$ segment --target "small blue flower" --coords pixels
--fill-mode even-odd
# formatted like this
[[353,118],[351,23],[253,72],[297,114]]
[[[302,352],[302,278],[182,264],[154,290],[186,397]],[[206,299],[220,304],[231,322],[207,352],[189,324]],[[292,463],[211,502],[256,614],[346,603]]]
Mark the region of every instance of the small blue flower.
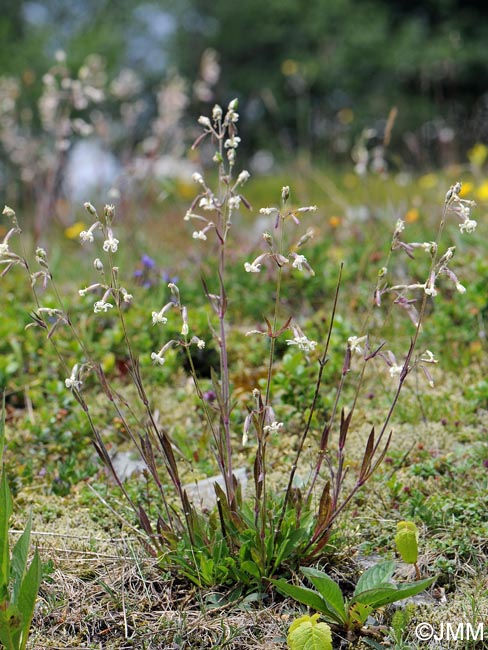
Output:
[[152,269],[154,268],[156,264],[154,260],[149,256],[145,254],[141,256],[141,262],[144,267],[148,269]]

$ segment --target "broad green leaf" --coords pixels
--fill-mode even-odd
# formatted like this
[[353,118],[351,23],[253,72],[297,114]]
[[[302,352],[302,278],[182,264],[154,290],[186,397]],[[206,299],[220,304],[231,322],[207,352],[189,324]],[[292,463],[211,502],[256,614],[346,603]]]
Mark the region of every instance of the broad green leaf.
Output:
[[417,526],[412,522],[408,522],[404,521],[397,524],[397,533],[395,537],[395,541],[398,551],[404,562],[412,564],[416,564],[418,557],[418,546],[419,532]]
[[344,605],[344,598],[341,590],[337,583],[333,580],[325,573],[316,569],[306,567],[302,567],[301,572],[307,576],[322,597],[331,609],[334,610],[344,623],[347,621],[347,617]]
[[385,561],[377,564],[367,570],[362,574],[357,583],[353,596],[356,596],[364,591],[368,591],[375,588],[382,583],[388,582],[395,570],[395,563],[392,559],[391,561]]
[[434,577],[411,583],[406,583],[398,585],[392,585],[388,588],[384,587],[363,592],[353,597],[353,602],[358,602],[371,605],[376,608],[411,597],[425,590],[437,579]]
[[19,650],[25,650],[28,638],[31,623],[42,576],[42,566],[39,554],[36,548],[33,559],[26,573],[21,585],[17,604],[22,616],[22,628],[20,638]]
[[250,560],[245,560],[240,564],[240,568],[244,571],[253,576],[259,579],[261,579],[262,576],[257,565],[252,561]]
[[295,620],[290,627],[287,638],[288,645],[291,650],[332,650],[332,640],[330,627],[325,623],[316,622],[320,615],[316,614],[312,616],[305,615]]
[[284,595],[289,596],[315,610],[319,611],[326,620],[334,624],[342,624],[342,621],[335,611],[330,608],[316,591],[310,589],[289,584],[286,580],[282,579],[278,580],[270,579],[270,582],[275,586],[278,591]]

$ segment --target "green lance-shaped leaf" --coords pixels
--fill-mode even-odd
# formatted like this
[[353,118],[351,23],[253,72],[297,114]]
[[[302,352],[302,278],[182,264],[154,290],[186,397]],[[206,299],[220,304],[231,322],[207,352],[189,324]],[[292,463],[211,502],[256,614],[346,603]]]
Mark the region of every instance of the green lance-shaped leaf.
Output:
[[36,548],[33,559],[25,575],[21,585],[17,604],[22,616],[22,621],[20,633],[17,638],[20,642],[18,646],[19,650],[25,650],[27,643],[31,623],[42,576],[42,565],[40,557]]
[[289,583],[283,579],[276,580],[271,578],[270,581],[280,593],[306,605],[312,609],[319,611],[326,620],[333,624],[343,625],[344,623],[340,616],[332,609],[316,591],[308,588],[296,586]]
[[313,568],[302,567],[301,572],[308,577],[321,596],[327,604],[345,624],[347,617],[344,604],[344,598],[341,590],[337,583],[333,580],[325,573]]
[[397,524],[397,533],[395,537],[395,543],[399,554],[404,562],[412,564],[416,564],[418,557],[418,546],[419,532],[417,527],[413,522],[403,521]]
[[295,620],[290,626],[287,638],[288,645],[290,650],[332,650],[332,641],[330,628],[326,623],[318,622],[319,614],[311,616],[305,615]]
[[387,561],[381,562],[371,567],[362,574],[358,581],[353,595],[356,596],[365,591],[368,591],[375,588],[384,583],[388,583],[394,573],[395,567],[395,563],[392,559]]

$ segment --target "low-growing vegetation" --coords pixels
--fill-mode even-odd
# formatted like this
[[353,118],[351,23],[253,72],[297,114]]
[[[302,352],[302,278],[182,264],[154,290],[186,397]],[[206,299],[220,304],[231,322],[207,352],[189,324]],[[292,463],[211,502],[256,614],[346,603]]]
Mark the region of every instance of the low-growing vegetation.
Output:
[[[343,188],[317,171],[299,184],[328,208],[295,198],[293,185],[276,189],[263,207],[255,210],[249,173],[238,166],[238,106],[235,100],[198,119],[202,131],[193,146],[210,148],[215,169],[200,168],[192,173],[196,197],[181,212],[182,223],[166,264],[164,228],[132,221],[130,230],[117,222],[118,206],[84,203],[84,216],[61,237],[31,247],[31,236],[14,207],[5,207],[1,245],[3,331],[0,382],[6,386],[7,429],[6,468],[19,522],[32,508],[33,534],[45,563],[31,638],[32,647],[112,648],[286,648],[299,648],[315,637],[331,647],[422,647],[417,625],[426,622],[436,631],[442,619],[478,625],[488,614],[486,492],[488,474],[486,358],[486,243],[474,230],[484,228],[483,188],[449,175],[409,180],[403,192],[392,177],[371,181],[369,206],[363,204],[367,192],[347,175]],[[343,214],[331,213],[330,193],[342,197]],[[390,604],[415,595],[415,599],[395,614]],[[30,524],[19,543],[25,566]],[[309,577],[317,592],[303,586],[302,575]],[[37,554],[26,575],[41,567]],[[394,564],[395,543],[403,563]],[[293,599],[311,607],[310,616]]]

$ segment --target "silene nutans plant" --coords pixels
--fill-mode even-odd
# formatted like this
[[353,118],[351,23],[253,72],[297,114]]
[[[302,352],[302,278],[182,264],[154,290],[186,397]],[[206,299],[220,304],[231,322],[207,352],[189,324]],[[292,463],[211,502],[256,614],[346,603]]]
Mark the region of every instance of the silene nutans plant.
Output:
[[[372,283],[371,298],[362,328],[337,342],[336,323],[340,308],[342,267],[337,269],[336,291],[331,297],[325,330],[318,341],[308,335],[305,323],[286,306],[287,284],[292,275],[314,276],[313,263],[306,257],[306,247],[313,234],[306,222],[317,206],[294,207],[289,186],[283,187],[277,203],[260,209],[260,217],[270,219],[259,250],[240,267],[257,283],[273,273],[275,280],[269,311],[261,325],[239,337],[241,345],[261,346],[266,369],[263,380],[251,390],[244,408],[233,392],[230,341],[231,324],[228,307],[243,296],[233,294],[228,279],[230,253],[237,253],[237,242],[233,238],[233,220],[239,210],[252,208],[242,191],[251,174],[236,167],[239,146],[237,100],[232,100],[226,109],[214,105],[211,116],[198,118],[203,131],[192,147],[211,146],[217,173],[213,184],[197,171],[193,176],[197,194],[184,216],[194,246],[205,247],[208,259],[215,255],[214,276],[201,278],[210,312],[207,335],[196,334],[184,296],[175,282],[168,283],[166,299],[147,314],[147,326],[160,333],[160,345],[149,352],[156,374],[175,350],[184,353],[209,438],[209,458],[216,461],[221,480],[215,482],[215,508],[203,508],[184,486],[181,455],[173,439],[171,426],[155,415],[155,405],[143,378],[138,351],[133,347],[128,316],[137,295],[131,293],[116,260],[120,243],[115,234],[115,207],[107,204],[101,213],[89,202],[84,205],[92,224],[80,234],[81,243],[93,257],[93,278],[79,288],[79,297],[102,329],[117,319],[126,349],[126,369],[135,390],[130,393],[116,386],[84,337],[84,329],[73,320],[50,268],[47,252],[39,247],[32,263],[25,254],[15,210],[5,206],[3,213],[12,224],[0,245],[2,276],[19,267],[26,271],[35,304],[32,325],[43,329],[62,368],[66,386],[85,413],[91,430],[93,445],[132,508],[146,547],[167,568],[175,568],[198,586],[239,585],[245,590],[269,588],[269,580],[323,557],[335,523],[384,460],[391,438],[392,417],[404,385],[413,371],[421,370],[432,387],[431,367],[438,362],[432,352],[420,345],[428,303],[436,298],[443,282],[451,283],[458,292],[466,291],[453,269],[454,246],[443,251],[440,240],[449,216],[459,219],[461,233],[471,233],[477,225],[470,215],[472,203],[460,197],[461,184],[456,184],[447,191],[435,241],[409,243],[403,220],[396,223],[387,258]],[[270,478],[269,449],[290,426],[280,412],[273,379],[283,348],[302,354],[307,366],[317,368],[309,406],[303,415],[303,424],[282,482]],[[113,414],[118,418],[144,462],[146,481],[151,481],[158,496],[149,508],[136,498],[116,470],[91,403],[101,390]],[[391,388],[389,407],[364,438],[360,462],[350,462],[350,431],[360,431],[365,419],[357,415],[357,405],[370,368],[373,375],[385,377]],[[411,319],[411,338],[403,350],[397,340],[390,344],[375,335],[376,313],[385,304]],[[423,279],[397,282],[392,278],[393,256],[403,255],[405,263],[424,255]],[[198,375],[194,359],[212,344],[217,349],[219,362],[211,372],[211,391]],[[243,449],[253,456],[248,463],[252,482],[245,495],[236,474],[236,457]],[[58,342],[64,331],[79,346],[74,365]],[[327,370],[332,347],[343,355],[337,376]],[[327,410],[320,405],[324,389],[333,395]]]

